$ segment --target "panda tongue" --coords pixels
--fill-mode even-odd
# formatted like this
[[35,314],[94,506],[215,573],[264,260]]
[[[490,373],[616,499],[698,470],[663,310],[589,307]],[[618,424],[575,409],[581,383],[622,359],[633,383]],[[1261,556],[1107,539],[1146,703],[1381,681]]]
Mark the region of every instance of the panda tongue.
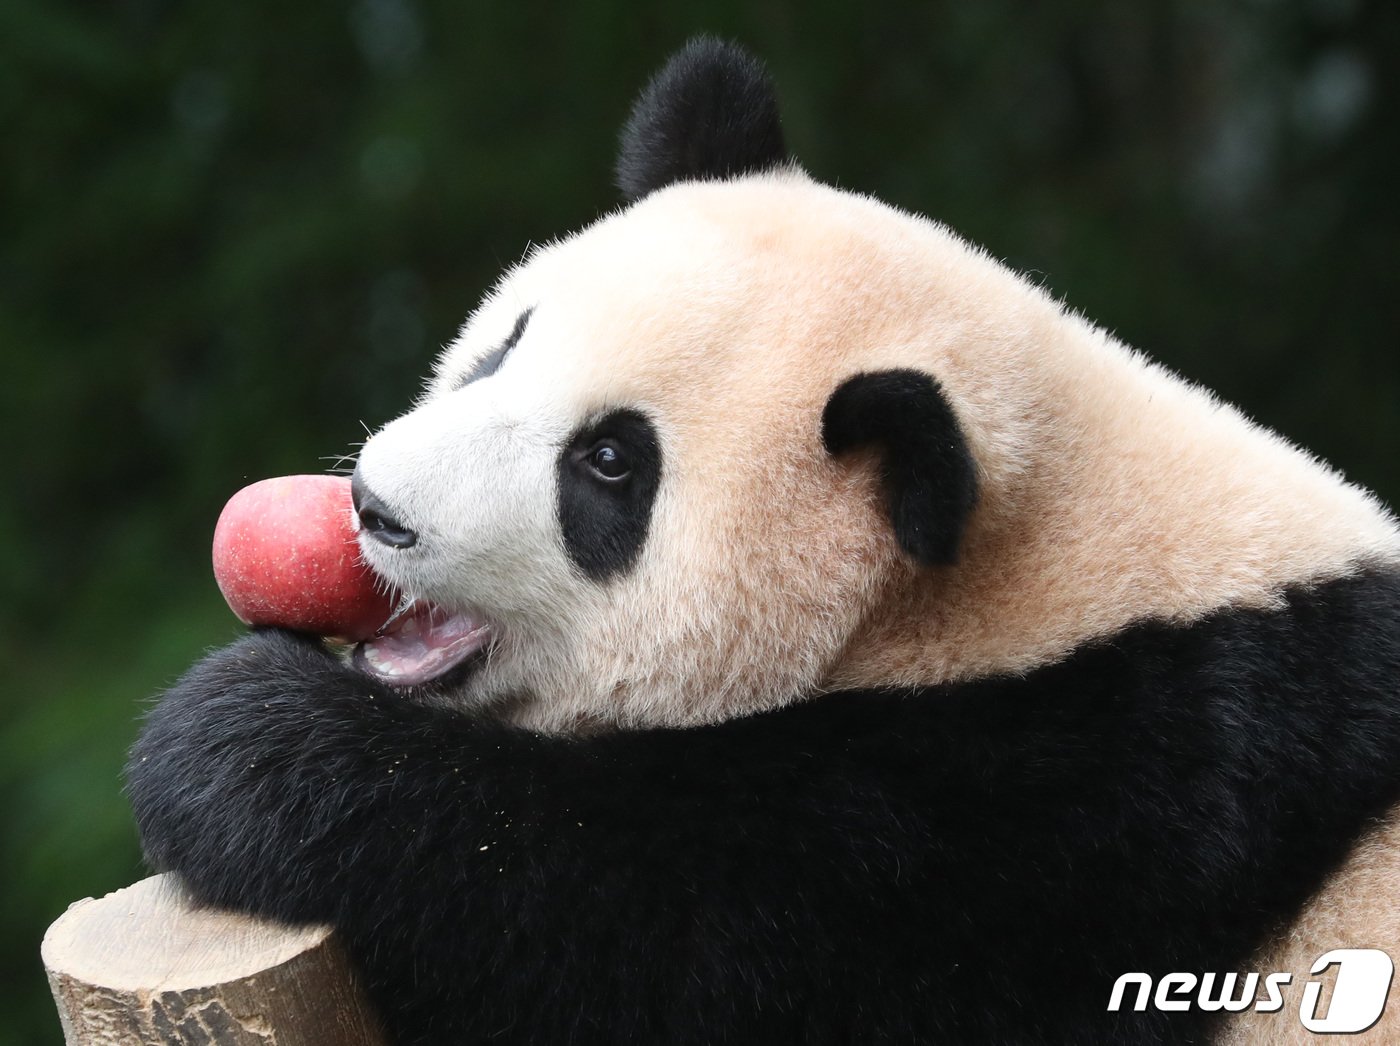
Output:
[[490,626],[483,620],[464,614],[452,614],[430,605],[422,605],[411,613],[393,621],[382,633],[360,644],[354,652],[354,663],[362,670],[387,683],[399,686],[422,684],[442,675],[485,647],[490,637]]

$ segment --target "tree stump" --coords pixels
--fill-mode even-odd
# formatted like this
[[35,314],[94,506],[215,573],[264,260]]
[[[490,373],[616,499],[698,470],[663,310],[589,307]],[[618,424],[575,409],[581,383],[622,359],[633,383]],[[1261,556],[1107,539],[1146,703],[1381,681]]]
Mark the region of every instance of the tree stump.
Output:
[[193,906],[170,876],[154,876],[101,898],[78,901],[47,930],[41,952],[69,1046],[382,1046],[386,1043],[350,966],[329,927],[290,927],[226,911]]

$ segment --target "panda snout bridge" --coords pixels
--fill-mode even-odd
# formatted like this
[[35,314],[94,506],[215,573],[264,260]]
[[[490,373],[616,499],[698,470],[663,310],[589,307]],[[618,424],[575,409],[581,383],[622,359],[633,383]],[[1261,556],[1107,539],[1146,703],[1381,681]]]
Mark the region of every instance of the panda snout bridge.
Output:
[[369,489],[358,469],[352,474],[351,489],[353,506],[363,529],[370,537],[392,548],[403,549],[413,546],[419,538],[415,531],[405,526],[392,516],[387,508]]

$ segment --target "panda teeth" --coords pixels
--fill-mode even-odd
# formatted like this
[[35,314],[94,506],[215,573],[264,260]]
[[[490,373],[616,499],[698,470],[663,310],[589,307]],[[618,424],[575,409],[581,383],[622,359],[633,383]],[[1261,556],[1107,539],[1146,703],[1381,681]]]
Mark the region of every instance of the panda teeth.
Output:
[[363,650],[363,656],[376,673],[385,676],[398,676],[402,674],[402,668],[391,659],[383,657],[378,650],[371,645],[364,645]]

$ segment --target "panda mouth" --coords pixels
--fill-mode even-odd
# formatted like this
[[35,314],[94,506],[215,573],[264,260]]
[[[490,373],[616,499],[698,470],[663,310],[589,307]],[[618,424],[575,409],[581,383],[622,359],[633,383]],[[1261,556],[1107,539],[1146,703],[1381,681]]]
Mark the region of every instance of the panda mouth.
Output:
[[352,656],[354,665],[367,674],[387,684],[401,687],[418,686],[440,680],[478,654],[483,654],[492,637],[492,629],[488,621],[470,614],[450,612],[429,603],[420,603],[407,612],[392,619],[378,635],[357,645]]

